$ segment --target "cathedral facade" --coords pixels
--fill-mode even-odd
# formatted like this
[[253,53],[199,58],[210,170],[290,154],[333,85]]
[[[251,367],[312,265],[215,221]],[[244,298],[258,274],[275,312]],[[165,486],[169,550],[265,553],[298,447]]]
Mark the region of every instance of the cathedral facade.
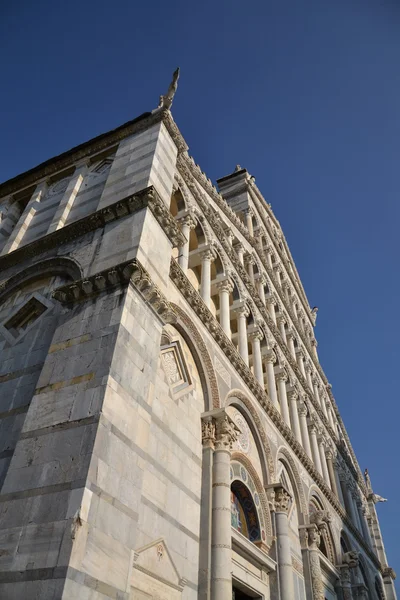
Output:
[[170,113],[173,92],[161,98],[160,107],[0,185],[0,599],[5,600],[35,599],[48,600],[249,600],[395,600],[394,572],[387,562],[375,505],[382,499],[373,492],[369,474],[360,470],[329,383],[319,363],[314,332],[317,309],[311,309],[279,222],[248,172],[239,166],[214,186],[188,153],[188,148]]

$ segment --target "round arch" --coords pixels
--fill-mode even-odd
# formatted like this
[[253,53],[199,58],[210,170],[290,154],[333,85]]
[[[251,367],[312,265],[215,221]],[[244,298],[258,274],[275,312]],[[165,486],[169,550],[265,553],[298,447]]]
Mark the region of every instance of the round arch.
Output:
[[275,481],[276,475],[274,461],[269,441],[257,411],[249,399],[241,390],[233,389],[228,393],[223,406],[235,406],[244,415],[252,433],[258,445],[258,449],[260,454],[263,459],[261,462],[267,466],[266,472],[264,475],[266,479],[266,484]]
[[0,285],[0,302],[4,299],[17,288],[23,286],[28,283],[45,275],[53,276],[54,275],[64,275],[73,281],[83,278],[83,272],[81,267],[77,261],[68,257],[58,257],[35,262],[31,265],[19,273],[11,277]]
[[301,518],[301,525],[305,524],[305,517],[308,516],[308,506],[307,504],[303,486],[297,467],[293,458],[290,453],[285,447],[282,446],[278,449],[276,461],[276,474],[278,471],[278,463],[280,460],[287,470],[296,496],[296,502],[299,509],[299,514]]
[[221,406],[218,385],[212,361],[206,346],[197,328],[191,319],[182,308],[171,302],[171,307],[177,318],[168,322],[177,329],[187,343],[195,361],[204,390],[206,410],[210,410]]
[[268,537],[268,546],[272,545],[272,534],[273,536],[271,517],[270,515],[268,499],[266,495],[265,490],[253,465],[246,455],[240,452],[233,452],[231,456],[231,461],[236,461],[242,464],[250,474],[256,487],[257,492],[259,496],[264,519],[266,532]]
[[[336,548],[335,541],[330,523],[325,523],[326,527],[322,528],[322,540],[326,551],[325,555],[332,564],[335,565],[339,557],[338,549]],[[330,513],[329,508],[318,492],[318,488],[313,484],[310,489],[309,496],[309,514],[311,520],[312,514],[312,505],[317,510],[323,511],[329,515]]]

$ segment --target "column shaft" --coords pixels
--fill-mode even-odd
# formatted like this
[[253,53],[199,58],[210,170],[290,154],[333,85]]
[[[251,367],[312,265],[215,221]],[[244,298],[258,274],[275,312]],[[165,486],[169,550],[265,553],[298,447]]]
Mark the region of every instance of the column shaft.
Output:
[[290,495],[286,489],[279,484],[275,484],[274,490],[275,492],[275,521],[277,542],[277,552],[278,574],[280,593],[280,600],[292,600],[295,598],[294,593],[293,576],[291,552],[291,544],[289,534],[288,513],[288,507],[290,499]]
[[299,417],[302,442],[303,447],[308,456],[312,459],[312,456],[309,436],[307,422],[307,409],[303,401],[299,405]]
[[301,445],[302,439],[301,435],[299,418],[298,411],[298,404],[297,402],[298,394],[296,390],[289,390],[288,394],[290,408],[291,424],[292,430],[294,434],[296,439]]
[[319,445],[318,443],[320,456],[323,477],[329,488],[330,486],[330,480],[329,475],[326,458],[325,453],[325,449],[324,444],[322,440],[319,440]]
[[200,294],[207,307],[210,308],[211,294],[211,265],[212,255],[210,251],[205,251],[202,255],[202,266],[201,277]]
[[333,461],[333,455],[329,451],[326,455],[327,465],[330,481],[330,486],[332,490],[333,490],[337,497],[339,497],[339,495],[336,480],[335,471]]
[[278,378],[278,387],[279,401],[281,410],[281,414],[284,421],[289,428],[291,426],[289,413],[288,406],[287,394],[286,389],[286,376],[284,379],[281,374],[279,374],[277,378]]
[[254,375],[263,388],[264,384],[264,380],[261,352],[260,341],[260,334],[255,334],[251,335],[253,363]]
[[219,296],[219,300],[220,308],[219,306],[220,315],[219,313],[221,327],[222,327],[227,336],[231,339],[230,312],[230,294],[233,288],[233,287],[229,280],[226,280],[218,284]]
[[247,328],[247,317],[245,312],[241,312],[237,314],[238,337],[238,346],[239,352],[243,359],[248,366],[249,363],[248,349]]
[[180,247],[179,252],[178,259],[178,263],[184,272],[186,273],[188,268],[189,256],[189,245],[190,229],[190,225],[188,221],[184,221],[182,224],[181,229],[182,234],[184,235],[187,241]]
[[279,404],[277,394],[274,369],[273,363],[274,361],[273,357],[272,359],[267,357],[265,362],[266,366],[267,380],[268,393],[271,400],[275,407],[278,408]]
[[311,425],[310,430],[310,438],[311,450],[314,464],[316,468],[321,475],[323,475],[321,462],[320,457],[317,440],[317,434],[316,429],[314,425]]

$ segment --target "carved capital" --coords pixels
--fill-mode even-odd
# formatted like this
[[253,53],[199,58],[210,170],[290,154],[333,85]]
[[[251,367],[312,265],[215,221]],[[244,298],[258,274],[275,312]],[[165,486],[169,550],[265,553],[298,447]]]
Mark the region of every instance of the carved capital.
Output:
[[202,443],[204,447],[209,448],[214,448],[215,438],[215,424],[211,416],[207,417],[203,417],[201,422],[202,428]]
[[388,577],[395,581],[396,577],[396,573],[392,567],[388,566],[386,567],[384,567],[382,574],[384,578],[386,578]]
[[215,450],[231,450],[234,442],[235,442],[240,432],[239,428],[237,426],[229,416],[224,411],[221,415],[215,418]]
[[225,279],[219,282],[218,282],[216,286],[218,291],[221,292],[228,292],[229,294],[233,292],[234,286],[231,280],[229,279]]
[[211,262],[215,260],[215,258],[214,254],[212,250],[208,248],[202,252],[201,252],[200,256],[203,262],[204,261],[209,261]]
[[287,390],[287,396],[289,400],[298,400],[296,399],[300,396],[299,395],[297,388],[293,387],[289,387]]
[[248,317],[250,313],[249,307],[243,302],[241,302],[237,304],[232,306],[232,309],[234,313],[238,316],[243,316]]
[[275,373],[275,377],[277,381],[282,381],[286,382],[288,380],[288,376],[285,370],[284,369],[280,369]]
[[264,335],[262,331],[259,327],[255,326],[253,328],[249,328],[248,333],[249,338],[252,340],[257,340],[261,341],[263,339]]
[[307,413],[308,411],[306,403],[302,399],[298,401],[298,412],[300,416],[305,417],[307,416]]
[[263,356],[264,360],[268,363],[273,364],[276,362],[276,355],[274,351],[270,349],[266,351],[265,352]]
[[270,491],[272,510],[275,510],[275,512],[283,512],[287,514],[290,506],[290,501],[292,497],[290,493],[283,484],[279,483],[275,483],[268,486],[267,487]]
[[266,304],[271,305],[276,305],[277,303],[277,301],[275,297],[272,293],[267,293],[265,297]]
[[317,550],[320,544],[321,536],[321,534],[316,524],[312,524],[307,527],[308,535],[308,540],[309,548],[312,550]]

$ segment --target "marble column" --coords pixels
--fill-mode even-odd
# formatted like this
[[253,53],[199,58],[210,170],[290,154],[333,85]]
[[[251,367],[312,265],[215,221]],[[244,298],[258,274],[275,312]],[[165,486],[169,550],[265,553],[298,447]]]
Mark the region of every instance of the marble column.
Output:
[[301,348],[296,351],[296,357],[298,366],[304,378],[306,378],[306,374],[304,366],[304,353],[302,349]]
[[370,544],[370,540],[368,528],[363,512],[363,505],[361,500],[357,500],[357,507],[359,519],[363,536],[367,544]]
[[307,362],[305,366],[306,376],[307,382],[312,392],[313,390],[312,373],[312,369],[311,365]]
[[326,401],[326,406],[328,418],[328,421],[334,432],[336,433],[336,429],[333,414],[333,408],[330,402],[328,401]]
[[237,317],[238,341],[238,348],[239,352],[243,359],[246,364],[249,365],[248,346],[247,322],[247,318],[249,314],[249,310],[245,304],[235,309]]
[[179,222],[181,227],[182,234],[186,237],[186,242],[179,249],[178,259],[178,263],[184,272],[186,273],[188,268],[189,258],[190,231],[195,228],[196,222],[190,214],[186,214]]
[[320,395],[320,402],[323,413],[327,420],[328,420],[328,415],[326,405],[326,397],[324,391],[322,395]]
[[214,256],[211,250],[208,249],[201,253],[201,275],[200,294],[207,307],[210,308],[211,296],[211,263],[214,259]]
[[286,299],[290,305],[290,284],[288,280],[286,279],[285,278],[282,282],[282,288],[284,291]]
[[250,236],[254,236],[253,223],[252,219],[253,215],[253,212],[251,208],[249,208],[245,210],[245,215],[246,225]]
[[219,293],[219,313],[220,325],[230,340],[231,338],[230,313],[230,295],[233,290],[233,284],[229,279],[225,279],[217,284],[217,289]]
[[278,284],[281,285],[281,270],[282,268],[280,264],[278,264],[274,266],[274,271],[276,279]]
[[276,313],[275,308],[276,300],[273,294],[269,293],[265,298],[268,311],[275,325],[277,324]]
[[295,597],[294,593],[293,576],[291,552],[291,546],[289,532],[288,512],[290,504],[291,495],[282,484],[277,483],[269,486],[273,492],[273,498],[272,505],[275,512],[275,525],[276,529],[277,565],[280,594],[280,600],[293,600]]
[[287,343],[285,326],[286,320],[285,316],[283,314],[279,314],[277,317],[277,321],[279,326],[280,333],[285,344]]
[[199,557],[199,579],[198,596],[199,600],[210,600],[211,589],[211,565],[212,555],[211,551],[212,535],[212,499],[213,489],[212,485],[213,481],[212,475],[213,469],[213,458],[215,438],[215,426],[212,415],[202,416],[202,474],[201,497],[200,526]]
[[217,409],[217,413],[214,417],[215,429],[215,437],[213,461],[212,506],[212,549],[211,572],[211,600],[231,600],[232,596],[231,513],[230,468],[230,456],[232,444],[236,439],[238,430],[234,423],[223,410]]
[[298,398],[298,392],[296,388],[291,387],[287,391],[287,395],[289,403],[290,409],[290,413],[291,427],[295,437],[297,441],[301,444],[302,442],[299,419],[297,402]]
[[271,246],[267,246],[265,249],[266,256],[267,260],[267,263],[270,269],[273,270],[272,254],[272,250]]
[[286,333],[286,337],[288,345],[289,350],[293,358],[296,359],[296,352],[294,344],[294,338],[295,338],[294,334],[292,330],[290,330]]
[[268,350],[264,355],[264,359],[266,368],[267,380],[267,388],[268,394],[275,408],[279,408],[279,404],[277,395],[276,384],[275,379],[274,366],[273,366],[276,361],[276,355],[272,350]]
[[309,436],[307,422],[307,407],[304,401],[300,400],[298,404],[298,409],[300,426],[302,442],[303,447],[308,456],[312,459],[312,455]]
[[64,227],[74,203],[89,169],[89,163],[88,159],[84,159],[83,161],[77,164],[74,173],[68,182],[68,185],[58,205],[54,216],[48,229],[47,233],[50,233]]
[[310,572],[312,592],[312,600],[324,600],[325,598],[324,588],[320,563],[319,552],[318,548],[319,548],[321,538],[321,534],[316,524],[312,524],[307,527],[309,560],[310,564]]
[[234,234],[233,233],[230,229],[227,229],[225,230],[226,238],[230,246],[232,247],[233,245]]
[[3,249],[2,254],[6,254],[15,250],[20,246],[26,231],[38,209],[39,204],[45,196],[48,188],[47,182],[43,181],[37,185],[35,190],[20,217]]
[[337,485],[335,471],[333,459],[333,454],[332,450],[328,448],[326,452],[326,459],[327,465],[330,481],[330,486],[333,491],[338,498],[339,496]]
[[249,334],[252,346],[253,370],[254,376],[259,382],[262,387],[264,387],[264,380],[262,360],[261,351],[261,347],[260,343],[263,338],[263,333],[259,327],[254,327]]
[[340,585],[342,593],[343,600],[353,600],[351,581],[350,569],[348,565],[343,564],[337,566],[340,573]]
[[266,304],[265,291],[265,287],[266,281],[265,277],[261,275],[260,277],[260,275],[256,278],[257,288],[258,294],[261,300],[264,305]]
[[314,378],[313,383],[314,395],[317,402],[320,407],[321,405],[321,401],[319,393],[319,382],[317,378]]
[[286,425],[290,428],[291,424],[290,423],[290,419],[288,407],[288,402],[286,390],[286,382],[288,377],[284,369],[282,369],[276,373],[275,377],[278,382],[278,388],[279,402],[281,411],[281,415]]
[[319,473],[323,476],[322,468],[317,440],[317,427],[315,423],[311,422],[309,428],[309,433],[311,449],[313,461],[316,468]]
[[311,339],[311,344],[314,355],[317,360],[318,360],[317,345],[318,345],[316,340],[314,338],[312,341]]
[[243,245],[239,242],[234,244],[234,249],[242,266],[244,266],[244,249]]
[[323,477],[325,481],[329,488],[330,486],[330,481],[325,452],[325,441],[321,432],[318,438],[318,444],[321,464]]
[[247,255],[244,259],[245,267],[250,280],[253,285],[255,284],[254,273],[254,268],[255,260],[253,256],[251,255]]
[[354,512],[354,508],[350,490],[349,481],[347,476],[345,472],[340,472],[339,475],[345,508],[349,518],[356,527],[357,523],[356,517]]

